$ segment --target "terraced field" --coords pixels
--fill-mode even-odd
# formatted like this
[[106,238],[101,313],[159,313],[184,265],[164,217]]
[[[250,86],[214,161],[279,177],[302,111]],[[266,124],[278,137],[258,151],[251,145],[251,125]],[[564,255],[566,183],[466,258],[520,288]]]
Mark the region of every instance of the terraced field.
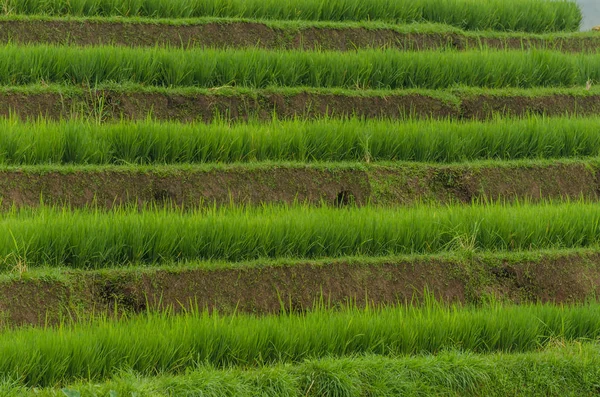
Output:
[[0,0],[0,315],[0,396],[360,396],[499,395],[555,396],[599,394],[600,343],[600,89],[600,34],[579,31],[581,10],[571,1],[527,0],[288,0]]

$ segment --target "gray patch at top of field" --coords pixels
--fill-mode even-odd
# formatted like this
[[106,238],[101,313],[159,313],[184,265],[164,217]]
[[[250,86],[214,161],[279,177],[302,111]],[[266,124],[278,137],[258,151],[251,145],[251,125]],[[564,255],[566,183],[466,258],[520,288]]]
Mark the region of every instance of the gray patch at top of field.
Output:
[[589,31],[592,27],[600,25],[600,0],[576,0],[582,10],[583,16],[583,20],[581,28],[584,31]]

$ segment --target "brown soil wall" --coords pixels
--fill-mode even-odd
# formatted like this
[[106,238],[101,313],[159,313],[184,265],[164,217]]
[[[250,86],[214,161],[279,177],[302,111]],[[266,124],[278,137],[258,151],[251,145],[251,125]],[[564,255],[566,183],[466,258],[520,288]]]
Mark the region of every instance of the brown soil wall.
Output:
[[578,115],[587,116],[600,114],[600,94],[585,95],[553,94],[534,96],[527,96],[516,94],[497,95],[491,94],[458,94],[456,102],[443,100],[437,97],[414,93],[392,94],[385,96],[352,96],[337,94],[302,92],[287,95],[258,91],[253,95],[239,94],[234,95],[214,94],[191,94],[127,92],[106,91],[92,95],[71,95],[47,92],[39,93],[0,92],[0,118],[12,114],[24,119],[43,117],[56,120],[72,117],[89,117],[100,120],[145,119],[149,116],[157,120],[176,120],[184,122],[199,121],[208,122],[217,118],[227,118],[233,120],[270,120],[275,116],[281,119],[301,118],[306,119],[328,117],[350,117],[404,119],[408,118],[465,119],[487,120],[497,115],[512,116],[523,116],[527,114],[542,114],[550,116]]
[[542,254],[534,260],[517,261],[499,256],[490,258],[476,254],[468,259],[455,259],[431,258],[387,260],[360,264],[339,260],[326,263],[305,263],[275,266],[212,270],[193,269],[183,270],[112,270],[100,272],[69,272],[58,282],[44,277],[0,282],[0,323],[7,326],[52,324],[62,318],[74,318],[107,311],[113,313],[121,311],[135,313],[147,310],[161,310],[168,308],[177,311],[195,306],[227,313],[235,311],[260,314],[277,313],[282,309],[300,311],[310,309],[319,299],[335,307],[352,302],[360,306],[367,302],[377,304],[393,304],[409,302],[422,298],[425,291],[446,302],[479,303],[491,297],[515,303],[536,302],[574,303],[597,297],[600,292],[600,254],[593,252],[556,255]]
[[445,203],[456,202],[469,203],[478,199],[528,199],[535,201],[542,199],[580,199],[597,200],[600,190],[599,164],[587,162],[572,163],[493,165],[446,165],[368,166],[358,169],[315,166],[232,166],[221,169],[179,169],[171,167],[148,170],[108,169],[69,170],[57,171],[28,169],[0,171],[0,209],[12,206],[37,206],[42,200],[46,204],[69,204],[75,208],[94,204],[106,208],[121,204],[167,203],[192,207],[201,204],[246,204],[306,202],[312,204],[343,205],[352,202],[361,205],[368,203],[387,205],[409,205],[420,202],[434,202]]
[[227,22],[181,25],[142,23],[87,21],[68,21],[16,20],[14,21],[0,21],[0,43],[38,43],[80,45],[80,46],[109,44],[127,46],[195,46],[217,48],[239,48],[256,47],[268,49],[277,49],[336,50],[345,51],[360,48],[394,48],[408,50],[427,50],[445,48],[462,50],[484,46],[497,49],[549,48],[568,52],[595,51],[600,45],[600,37],[591,37],[555,38],[548,40],[537,38],[500,38],[476,37],[453,33],[402,33],[388,29],[342,28],[307,27],[299,28],[273,28],[261,23],[241,22]]

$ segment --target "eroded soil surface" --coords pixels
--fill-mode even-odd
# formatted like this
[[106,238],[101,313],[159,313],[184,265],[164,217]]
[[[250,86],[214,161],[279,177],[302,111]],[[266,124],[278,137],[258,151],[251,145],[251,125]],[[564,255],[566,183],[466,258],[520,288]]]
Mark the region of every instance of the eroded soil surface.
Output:
[[51,92],[37,92],[27,93],[10,91],[0,92],[0,117],[6,117],[12,114],[23,119],[34,119],[42,116],[48,119],[57,120],[73,117],[86,117],[105,121],[127,119],[138,120],[147,119],[149,115],[156,120],[175,120],[183,122],[199,121],[209,122],[215,119],[248,120],[272,120],[274,116],[283,119],[310,119],[328,117],[352,117],[403,119],[411,118],[458,119],[471,119],[486,120],[498,115],[509,116],[523,116],[530,114],[553,116],[573,115],[588,116],[600,114],[600,95],[549,94],[533,96],[514,94],[482,94],[458,93],[448,99],[407,91],[382,96],[370,95],[348,95],[329,93],[301,92],[285,94],[262,91],[257,91],[251,95],[240,93],[220,93],[217,88],[210,93],[194,93],[186,94],[150,92],[121,92],[106,90],[83,94]]
[[445,259],[437,257],[424,257],[417,259],[377,260],[373,263],[355,263],[343,260],[315,263],[308,262],[264,267],[259,265],[240,268],[220,269],[141,270],[75,271],[66,273],[61,280],[31,278],[0,282],[0,318],[4,326],[52,324],[65,319],[88,316],[92,313],[138,313],[147,310],[183,310],[195,307],[217,310],[222,313],[241,312],[261,314],[277,314],[282,310],[299,312],[311,309],[317,301],[326,302],[333,307],[350,303],[362,306],[367,302],[375,304],[417,303],[425,291],[446,302],[479,303],[493,296],[497,299],[515,303],[536,302],[574,303],[595,297],[600,291],[600,254],[592,252],[566,254],[541,254],[534,260],[519,260],[501,257],[487,257],[476,254],[464,259]]
[[600,37],[557,37],[550,39],[534,38],[494,38],[453,33],[403,33],[388,29],[369,29],[357,27],[339,28],[311,27],[273,28],[262,23],[244,22],[221,22],[181,25],[172,25],[156,23],[94,21],[20,20],[9,21],[0,21],[0,42],[63,44],[84,46],[107,44],[127,46],[150,46],[161,45],[179,47],[195,46],[217,48],[240,48],[255,47],[269,49],[288,49],[352,51],[358,48],[394,48],[406,50],[415,50],[450,49],[461,50],[484,47],[503,49],[546,48],[568,52],[595,51],[600,45]]
[[544,199],[578,199],[597,200],[600,192],[600,163],[583,162],[545,164],[529,163],[478,165],[442,165],[436,166],[416,164],[393,166],[370,165],[337,167],[268,165],[247,167],[242,165],[216,168],[160,167],[154,169],[100,168],[53,170],[31,168],[0,171],[0,209],[7,209],[13,206],[37,206],[42,202],[48,205],[67,204],[72,207],[84,207],[92,205],[107,208],[123,205],[142,205],[146,203],[171,204],[188,208],[203,205],[286,203],[302,202],[314,205],[347,205],[351,204],[412,205],[420,202],[439,203],[470,203],[474,200],[493,199],[538,201]]

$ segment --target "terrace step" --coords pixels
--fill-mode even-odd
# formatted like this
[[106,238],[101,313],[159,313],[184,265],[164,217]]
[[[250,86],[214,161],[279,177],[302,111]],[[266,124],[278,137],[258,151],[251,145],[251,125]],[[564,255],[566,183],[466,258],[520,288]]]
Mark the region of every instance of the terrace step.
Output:
[[135,167],[120,166],[86,167],[43,166],[11,167],[0,171],[0,208],[6,210],[13,206],[22,207],[57,204],[67,204],[73,207],[86,207],[92,205],[107,208],[124,205],[169,204],[186,207],[209,205],[252,204],[305,202],[314,205],[344,205],[348,204],[411,205],[421,202],[470,204],[474,200],[549,200],[576,199],[598,200],[600,196],[600,163],[596,160],[582,161],[543,161],[489,162],[448,165],[430,165],[414,163],[400,163],[393,165],[361,164],[264,164],[216,166],[212,165]]
[[461,119],[487,120],[496,116],[510,116],[521,117],[533,114],[552,116],[576,115],[587,116],[600,115],[600,90],[594,85],[589,91],[584,87],[568,89],[506,90],[474,90],[418,91],[414,90],[382,91],[349,91],[308,89],[256,90],[237,90],[229,88],[209,90],[163,90],[159,89],[142,91],[136,88],[123,90],[107,89],[85,91],[75,88],[49,86],[37,88],[6,87],[0,94],[0,117],[16,116],[25,119],[46,118],[50,120],[59,120],[72,117],[106,121],[125,119],[144,120],[150,116],[156,120],[175,120],[183,122],[199,121],[208,122],[219,119],[242,120],[253,119],[267,121],[275,117],[281,119],[311,119],[327,117],[342,118],[353,116],[368,118],[406,119],[410,118]]
[[351,51],[361,48],[396,48],[402,50],[423,50],[444,49],[463,50],[483,47],[516,50],[536,48],[549,49],[567,52],[595,52],[600,44],[600,38],[581,33],[542,35],[529,35],[521,33],[475,32],[466,32],[445,25],[414,25],[398,26],[373,23],[300,23],[280,21],[276,23],[232,20],[191,20],[181,23],[147,20],[81,19],[46,18],[42,19],[29,19],[0,20],[0,43],[50,44],[86,46],[92,45],[153,46],[229,48],[246,48],[324,50]]
[[394,304],[416,302],[427,292],[446,302],[483,303],[493,296],[498,299],[516,303],[537,302],[580,303],[600,294],[600,253],[596,250],[509,253],[474,253],[387,258],[357,258],[311,261],[287,260],[230,264],[198,263],[176,266],[162,266],[84,271],[32,270],[19,274],[16,270],[0,280],[0,312],[5,326],[53,324],[65,317],[85,319],[92,314],[127,312],[136,313],[148,310],[173,310],[179,312],[195,307],[217,310],[221,313],[242,312],[262,314],[278,313],[283,309],[299,312],[310,309],[319,301],[326,302],[333,307],[350,303],[362,306],[369,304]]

